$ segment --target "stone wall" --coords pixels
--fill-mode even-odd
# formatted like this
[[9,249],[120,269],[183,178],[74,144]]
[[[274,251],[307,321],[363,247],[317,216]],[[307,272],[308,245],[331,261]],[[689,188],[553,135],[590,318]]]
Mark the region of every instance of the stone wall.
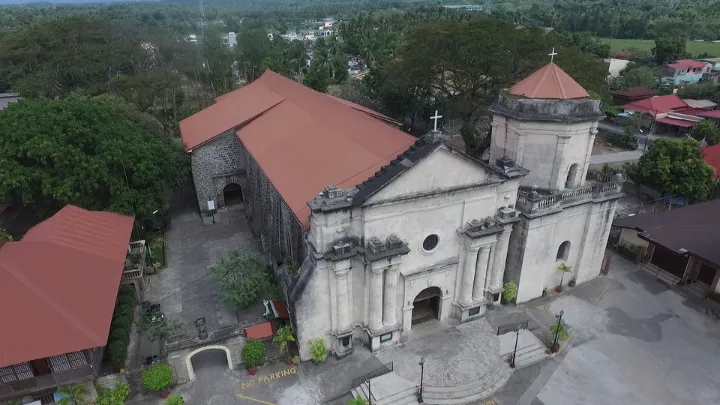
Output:
[[191,163],[194,182],[200,211],[207,212],[207,200],[215,199],[217,209],[224,206],[223,188],[231,183],[238,183],[245,190],[247,186],[244,181],[245,164],[245,149],[233,131],[230,131],[194,149],[191,153]]

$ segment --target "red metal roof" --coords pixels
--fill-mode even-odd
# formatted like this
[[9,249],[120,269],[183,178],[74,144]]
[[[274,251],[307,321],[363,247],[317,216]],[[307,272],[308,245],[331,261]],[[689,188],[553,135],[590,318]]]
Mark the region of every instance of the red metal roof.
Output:
[[666,65],[669,67],[675,69],[698,68],[703,68],[708,63],[693,60],[689,59],[681,59],[683,60],[678,60],[673,63]]
[[[261,77],[251,84],[219,98],[218,105],[223,105],[222,109],[206,113],[212,106],[183,121],[192,120],[193,126],[181,125],[181,135],[189,149],[211,139],[225,131],[216,126],[210,131],[201,126],[203,121],[224,120],[231,124],[222,126],[232,128],[244,123],[235,133],[262,169],[301,224],[308,230],[310,210],[306,204],[331,183],[343,188],[350,188],[364,181],[414,143],[415,138],[374,118],[383,116],[377,112],[367,113],[349,104],[315,91],[296,82],[267,70]],[[255,105],[259,89],[274,96],[262,96],[264,100],[282,100],[268,107]],[[214,116],[221,113],[239,117],[232,120]],[[250,108],[252,112],[236,113],[244,107]]]
[[679,119],[667,117],[657,118],[657,122],[663,123],[669,125],[683,127],[692,127],[694,124],[694,122]]
[[709,111],[705,110],[706,111],[700,112],[696,116],[702,117],[720,119],[720,110],[713,110]]
[[510,93],[514,95],[537,99],[567,99],[590,98],[585,89],[554,63],[549,63],[515,85],[510,89]]
[[720,177],[720,143],[712,146],[701,148],[702,154],[703,152],[705,162],[711,166],[715,169],[716,177]]
[[639,112],[647,112],[654,116],[657,113],[666,113],[676,109],[690,107],[681,98],[674,94],[671,95],[657,96],[635,101],[620,107],[624,109]]
[[0,367],[55,355],[106,345],[118,288],[123,269],[134,218],[107,212],[95,212],[68,205],[51,217],[34,227],[18,242],[9,242],[0,247],[0,332]]
[[262,339],[274,336],[273,325],[269,322],[265,322],[260,324],[251,326],[243,329],[243,334],[245,338],[250,339]]

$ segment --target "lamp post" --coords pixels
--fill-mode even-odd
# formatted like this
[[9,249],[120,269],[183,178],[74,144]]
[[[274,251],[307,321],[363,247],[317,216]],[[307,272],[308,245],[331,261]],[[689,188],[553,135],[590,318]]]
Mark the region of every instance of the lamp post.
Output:
[[512,367],[510,368],[514,368],[516,367],[515,362],[516,355],[519,337],[520,326],[517,326],[516,329],[516,339],[512,357],[510,366]]
[[560,333],[562,315],[563,316],[565,311],[561,310],[559,314],[559,316],[557,316],[558,320],[557,326],[552,348],[553,352],[557,352],[558,347],[559,331]]
[[368,382],[368,405],[372,405],[372,398],[371,383],[371,379],[368,379],[367,384]]
[[420,388],[418,396],[418,400],[419,404],[424,402],[422,397],[423,393],[423,385],[424,369],[424,365],[425,361],[424,357],[421,357],[419,364],[421,368],[421,375]]

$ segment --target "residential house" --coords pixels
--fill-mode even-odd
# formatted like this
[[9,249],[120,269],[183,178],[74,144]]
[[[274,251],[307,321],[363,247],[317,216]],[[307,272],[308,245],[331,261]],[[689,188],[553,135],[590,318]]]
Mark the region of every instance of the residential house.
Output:
[[703,119],[686,113],[684,113],[693,109],[685,101],[673,93],[672,95],[658,96],[648,98],[632,102],[621,107],[626,113],[640,113],[646,118],[651,132],[656,133],[663,133],[670,132],[680,135],[689,132],[696,123]]
[[702,59],[699,59],[699,61],[711,64],[711,70],[714,71],[720,71],[720,58],[706,58]]
[[666,65],[666,75],[661,80],[666,83],[671,83],[677,86],[681,86],[698,82],[702,78],[703,74],[710,71],[713,65],[710,63],[692,60],[690,59],[683,59]]
[[621,51],[619,52],[613,52],[611,55],[612,58],[619,59],[627,59],[633,56],[633,52],[627,51]]
[[223,44],[230,48],[235,48],[237,44],[237,36],[235,32],[228,32],[227,34],[223,34],[222,36],[222,40]]
[[621,71],[626,68],[630,61],[622,59],[612,58],[606,58],[604,60],[606,67],[608,71],[608,79],[613,78],[619,76]]
[[699,110],[697,113],[702,112],[700,110],[707,111],[713,110],[717,107],[717,103],[709,100],[691,99],[682,99],[690,107]]
[[95,212],[68,205],[46,220],[31,228],[20,241],[3,243],[0,247],[0,323],[3,331],[0,335],[0,402],[16,398],[31,398],[47,403],[52,402],[52,395],[59,386],[92,380],[98,376],[113,314],[118,288],[122,279],[129,279],[126,270],[126,259],[134,218],[108,212]]
[[720,199],[666,211],[661,211],[620,218],[614,221],[613,226],[622,230],[618,244],[627,249],[636,250],[638,259],[646,269],[650,270],[670,284],[686,284],[692,292],[702,296],[712,293],[720,293],[720,250],[716,247],[720,236]]
[[619,106],[629,104],[633,102],[656,96],[656,92],[646,87],[636,87],[625,90],[615,90],[611,92],[614,103]]
[[0,93],[0,111],[1,111],[7,107],[10,103],[18,101],[22,99],[22,98],[19,93]]

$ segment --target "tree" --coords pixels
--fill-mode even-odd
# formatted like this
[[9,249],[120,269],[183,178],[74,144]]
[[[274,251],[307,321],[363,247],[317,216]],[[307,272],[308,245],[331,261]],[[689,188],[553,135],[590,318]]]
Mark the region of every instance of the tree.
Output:
[[710,195],[715,183],[714,170],[704,160],[697,141],[693,139],[685,139],[681,140],[662,138],[653,142],[647,153],[643,155],[637,163],[627,165],[626,170],[630,179],[637,183],[652,187],[664,194],[673,195],[682,195],[694,202],[706,199]]
[[0,228],[0,242],[6,242],[13,241],[13,237],[5,230],[6,229]]
[[91,210],[107,210],[134,216],[141,222],[151,221],[154,210],[166,211],[169,205],[165,196],[167,192],[180,187],[188,176],[188,164],[183,152],[162,131],[162,126],[149,116],[141,114],[115,98],[89,99],[82,97],[73,97],[62,100],[25,100],[12,104],[0,114],[0,194],[18,194],[26,205],[32,207],[40,217],[47,217],[69,203]]
[[220,292],[224,299],[230,301],[236,308],[245,308],[255,302],[260,294],[270,290],[272,286],[271,277],[267,270],[267,265],[261,255],[254,253],[241,253],[235,252],[228,258],[221,261],[213,270],[214,275],[219,284]]
[[184,401],[182,397],[179,395],[172,395],[168,397],[168,398],[165,405],[184,405]]
[[183,325],[182,323],[171,320],[164,316],[160,317],[156,314],[148,313],[143,313],[135,322],[139,332],[143,333],[151,342],[158,342],[163,343],[171,336],[175,335],[181,330]]
[[699,83],[691,84],[684,87],[678,90],[677,93],[678,97],[685,99],[710,99],[716,101],[720,101],[720,93],[717,88],[718,87],[709,82],[701,82]]
[[288,348],[288,343],[296,341],[293,334],[292,328],[288,326],[278,329],[276,334],[273,338],[273,342],[280,343],[280,353],[285,352]]
[[636,67],[629,69],[627,69],[621,73],[621,75],[613,80],[616,88],[625,90],[627,89],[637,87],[644,87],[653,88],[657,86],[658,82],[658,75],[651,69],[647,67]]
[[694,128],[692,132],[692,137],[697,140],[700,141],[706,140],[704,141],[709,145],[714,145],[720,142],[720,127],[712,120],[706,119],[699,122]]
[[562,285],[564,277],[565,274],[573,272],[571,266],[567,265],[567,263],[563,262],[558,265],[557,268],[558,271],[561,272],[561,278],[560,282],[558,286],[558,289],[562,289]]
[[262,74],[263,70],[261,69],[263,60],[269,55],[272,49],[272,41],[269,40],[266,29],[261,28],[252,28],[241,31],[238,36],[238,43],[237,47],[238,61],[244,72],[247,81],[252,82]]
[[686,37],[679,35],[664,35],[656,37],[655,41],[655,46],[653,50],[656,62],[659,64],[671,63],[679,59],[682,59],[686,54]]
[[88,390],[84,384],[73,384],[59,387],[58,392],[64,396],[58,403],[58,405],[85,405],[87,401]]
[[130,391],[129,385],[127,383],[117,382],[113,389],[105,388],[96,383],[95,384],[96,391],[98,392],[98,397],[96,401],[96,405],[124,405],[126,400],[129,395]]
[[303,80],[303,84],[314,89],[315,90],[321,92],[326,92],[328,87],[330,78],[328,74],[327,70],[323,69],[319,63],[314,60],[313,61],[304,79]]

